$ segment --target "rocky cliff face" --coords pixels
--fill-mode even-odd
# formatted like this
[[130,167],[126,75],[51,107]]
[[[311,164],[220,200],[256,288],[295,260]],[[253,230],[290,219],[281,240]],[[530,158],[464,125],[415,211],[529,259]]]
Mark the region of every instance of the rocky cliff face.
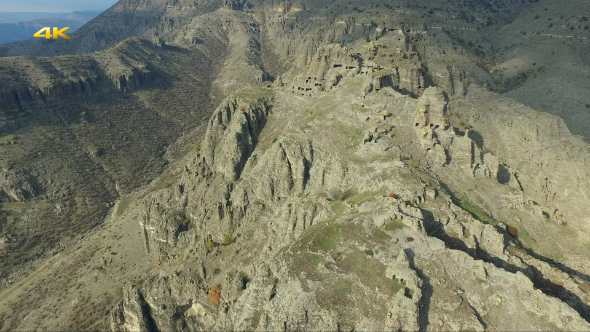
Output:
[[29,199],[34,197],[40,191],[36,179],[27,172],[3,171],[0,176],[2,177],[0,180],[0,201],[7,202],[24,202]]
[[[143,310],[138,299],[124,297],[113,312],[112,325],[116,331],[148,322],[158,329],[223,329],[286,330],[327,329],[414,329],[438,327],[443,329],[532,328],[585,329],[590,325],[582,318],[586,294],[573,284],[565,287],[574,297],[555,293],[548,287],[532,259],[525,261],[512,251],[511,237],[505,229],[482,222],[454,204],[451,198],[437,182],[407,182],[413,172],[398,161],[370,162],[371,174],[362,174],[360,165],[342,166],[342,155],[329,150],[334,138],[287,133],[273,142],[265,134],[267,128],[281,122],[276,99],[289,97],[289,91],[278,92],[265,128],[255,136],[259,142],[243,167],[244,150],[225,147],[226,139],[246,137],[238,146],[248,147],[252,126],[244,126],[246,115],[254,115],[261,102],[229,99],[216,110],[209,125],[201,153],[185,169],[177,188],[148,198],[152,203],[146,210],[147,240],[150,246],[160,242],[158,256],[170,258],[172,252],[181,252],[182,257],[192,257],[189,269],[156,282],[146,280],[137,292],[146,293]],[[431,88],[414,104],[420,117],[424,105],[429,105],[430,122],[447,121],[440,89]],[[453,157],[450,165],[461,164],[460,153],[467,153],[464,169],[472,170],[472,147],[466,150],[464,141],[473,143],[468,137],[458,136],[448,146]],[[404,116],[402,109],[395,118],[408,118],[407,129],[414,127],[413,111]],[[527,320],[506,318],[509,310],[518,310]],[[188,219],[171,217],[179,206]],[[241,103],[251,105],[241,113],[233,107]],[[366,144],[388,144],[386,137]],[[163,289],[169,289],[167,297],[155,296]],[[170,322],[168,317],[175,311],[183,312]],[[389,175],[376,182],[378,171]],[[218,165],[216,155],[223,157],[223,168]],[[195,289],[185,291],[188,280]],[[160,204],[156,214],[153,204]]]
[[[214,98],[224,97],[201,127],[179,143],[185,157],[170,160],[170,167],[156,181],[119,201],[106,226],[62,256],[49,261],[21,286],[4,291],[2,329],[50,329],[85,318],[84,324],[97,329],[189,331],[210,330],[537,330],[590,330],[590,304],[586,214],[584,162],[590,156],[587,145],[570,134],[561,121],[494,94],[479,86],[462,66],[446,63],[443,52],[431,52],[430,33],[386,20],[372,24],[366,15],[313,16],[305,10],[325,3],[273,2],[259,11],[250,1],[223,1],[224,8],[176,26],[171,19],[152,50],[127,57],[110,58],[103,54],[93,55],[115,89],[132,89],[149,81],[149,56],[169,56],[165,49],[209,57],[219,52],[228,55],[226,64],[207,85]],[[0,187],[11,200],[24,200],[46,189],[36,184],[38,174],[10,172]],[[59,292],[59,297],[27,298],[17,296],[46,282]],[[43,318],[58,305],[75,307],[75,313],[49,321]],[[140,90],[130,94],[142,103],[155,102],[165,94],[153,96]],[[188,81],[188,66],[179,66],[180,84]],[[273,84],[261,83],[275,70],[281,74]],[[96,149],[89,156],[99,161],[105,150]],[[275,63],[286,61],[293,65],[282,71]],[[169,120],[168,110],[151,122]],[[176,100],[160,107],[181,108]],[[171,10],[187,3],[170,3]]]
[[249,105],[241,104],[239,100],[233,100],[221,105],[213,115],[212,119],[209,123],[203,145],[202,152],[205,163],[211,168],[231,180],[237,180],[239,177],[247,161],[253,152],[258,142],[258,137],[264,126],[269,115],[269,106],[262,100],[253,105]]
[[129,57],[115,52],[104,53],[80,58],[67,57],[45,59],[27,58],[10,58],[3,61],[3,71],[2,76],[7,78],[0,87],[0,113],[5,117],[14,116],[24,112],[31,112],[53,102],[96,94],[116,90],[123,92],[131,92],[155,80],[157,76],[151,64],[142,61],[149,56],[149,44],[136,40],[136,46],[141,54]]
[[[152,293],[169,286],[173,294],[188,277],[199,291],[167,298],[150,298],[150,314],[140,314],[133,301],[123,298],[116,310],[137,312],[133,315],[112,315],[114,329],[141,321],[153,321],[157,328],[169,328],[166,308],[175,307],[185,313],[176,317],[176,324],[185,328],[274,330],[341,329],[492,329],[587,329],[588,294],[579,286],[584,283],[580,257],[573,254],[566,260],[576,269],[557,264],[533,250],[544,252],[548,248],[532,243],[525,229],[536,219],[534,213],[527,215],[496,203],[498,197],[529,196],[519,179],[505,176],[515,168],[500,150],[486,150],[488,134],[484,146],[474,127],[462,122],[470,111],[458,105],[471,98],[457,82],[466,81],[449,69],[452,92],[433,86],[409,94],[393,86],[379,86],[370,77],[360,48],[333,45],[320,48],[303,76],[283,75],[271,99],[256,97],[267,92],[249,93],[250,99],[232,97],[222,103],[211,118],[200,152],[185,166],[176,188],[147,197],[143,224],[147,248],[159,247],[158,256],[170,259],[171,252],[192,257],[197,267],[195,274],[188,270],[157,287],[145,281],[141,292]],[[307,93],[300,93],[293,84],[322,85],[334,75],[337,84]],[[494,195],[466,196],[454,189],[484,186]],[[518,229],[500,220],[513,220],[521,217]],[[518,310],[523,320],[505,313]],[[568,283],[566,274],[578,281]]]
[[[178,295],[145,297],[149,310],[139,309],[135,300],[123,298],[114,311],[132,314],[112,314],[113,329],[151,321],[157,328],[286,330],[329,329],[418,329],[427,328],[484,330],[491,328],[588,329],[586,310],[589,295],[576,283],[568,283],[563,279],[568,270],[542,258],[538,261],[524,253],[521,240],[509,226],[459,200],[447,185],[483,183],[504,195],[521,190],[504,182],[501,159],[491,152],[483,152],[468,127],[464,132],[453,126],[458,110],[449,111],[447,98],[456,99],[437,86],[426,88],[418,99],[398,92],[389,87],[364,92],[357,89],[368,80],[359,72],[343,75],[336,88],[314,91],[315,100],[294,92],[291,86],[279,87],[271,99],[256,97],[270,92],[247,93],[248,97],[232,97],[222,103],[211,118],[200,151],[184,167],[176,187],[147,197],[143,224],[147,248],[158,247],[157,254],[163,260],[192,256],[191,267],[157,284],[146,280],[140,287],[142,294],[156,294],[163,287]],[[339,62],[337,45],[332,47],[327,56],[312,62],[309,70],[330,75],[330,61]],[[174,316],[174,327],[169,324],[170,307],[184,313]],[[349,100],[352,90],[358,95],[348,107],[342,107],[341,100]],[[197,290],[183,293],[179,291],[188,280]],[[409,162],[406,153],[418,154],[418,166]],[[517,309],[526,321],[505,314]],[[403,135],[414,131],[418,141]],[[364,138],[355,129],[372,133]],[[364,104],[364,110],[353,107],[356,102]]]

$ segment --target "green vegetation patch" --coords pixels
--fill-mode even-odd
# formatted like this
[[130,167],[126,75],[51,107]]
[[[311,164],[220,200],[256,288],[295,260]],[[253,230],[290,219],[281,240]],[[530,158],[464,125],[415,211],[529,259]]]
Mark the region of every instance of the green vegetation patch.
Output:
[[363,131],[361,127],[347,125],[341,122],[335,122],[332,127],[339,133],[349,140],[348,144],[346,144],[346,149],[351,149],[357,145],[358,145],[363,135]]
[[369,113],[373,111],[374,111],[374,109],[370,107],[363,107],[362,105],[358,104],[352,104],[351,107],[353,111],[363,112],[365,113]]
[[321,262],[322,260],[322,259],[319,255],[315,254],[311,254],[310,256],[310,260],[314,263],[316,264]]
[[442,189],[451,197],[452,202],[456,205],[460,207],[465,211],[469,213],[472,217],[482,222],[488,224],[495,225],[499,222],[494,219],[477,206],[472,204],[467,200],[461,198],[455,195],[446,184],[442,183],[441,184]]
[[438,182],[434,179],[432,175],[422,169],[418,166],[419,162],[414,160],[410,160],[406,163],[408,167],[409,167],[413,174],[417,175],[418,177],[422,182],[427,184],[433,187],[437,187],[438,186]]
[[337,262],[337,266],[348,274],[352,274],[359,278],[362,283],[371,289],[379,288],[383,292],[393,297],[393,295],[406,286],[396,279],[389,279],[385,277],[385,273],[386,267],[371,255],[367,254],[367,251],[369,251],[374,254],[372,250],[362,251],[359,250],[347,255],[341,260]]
[[125,197],[120,200],[117,206],[116,216],[121,216],[124,212],[132,200],[130,197]]
[[[290,267],[290,274],[296,278],[301,278],[302,283],[306,286],[308,281],[313,281],[317,289],[316,298],[320,306],[334,308],[343,312],[352,305],[351,301],[360,308],[362,314],[368,317],[384,317],[387,313],[387,302],[376,303],[373,297],[366,297],[367,291],[380,293],[390,297],[407,286],[402,283],[385,277],[386,265],[376,258],[379,248],[389,244],[390,237],[381,229],[371,227],[367,228],[360,223],[352,222],[337,222],[333,219],[318,223],[310,229],[290,248],[286,257]],[[358,243],[363,243],[365,247],[358,247]]]
[[359,204],[363,202],[369,201],[375,198],[375,197],[384,195],[386,193],[383,190],[379,191],[375,191],[359,193],[350,196],[344,199],[348,202],[352,204]]
[[354,188],[349,188],[343,193],[342,194],[340,198],[341,200],[346,201],[351,197],[358,194],[358,191]]
[[482,210],[478,207],[469,203],[468,201],[451,196],[454,203],[470,214],[476,219],[488,224],[495,225],[499,222],[492,218],[488,215]]
[[407,227],[401,220],[395,220],[386,224],[385,225],[385,229],[389,231],[394,231]]
[[14,218],[20,218],[26,213],[30,206],[30,203],[18,202],[6,202],[4,203],[0,203],[0,209],[7,211],[9,215],[10,216]]
[[351,294],[353,287],[352,282],[343,278],[338,278],[332,282],[326,282],[326,287],[320,288],[316,294],[316,298],[319,304],[327,307],[336,306],[347,306],[351,304],[348,296]]
[[314,130],[318,129],[318,126],[325,123],[324,118],[325,120],[326,114],[325,109],[321,108],[316,105],[308,107],[305,111],[305,117],[304,121],[300,121],[300,127],[309,130]]
[[[330,278],[321,278],[323,287],[318,290],[317,297],[319,304],[327,306],[348,306],[351,298],[363,298],[364,290],[365,287],[373,291],[377,289],[391,297],[400,290],[405,288],[405,285],[396,279],[389,279],[385,277],[385,266],[371,255],[367,255],[366,251],[358,250],[347,254],[336,262],[337,271],[342,271],[342,273],[332,274]],[[366,308],[372,307],[368,302]],[[366,299],[369,303],[372,299]],[[335,269],[327,266],[330,270]],[[365,314],[376,314],[368,312]],[[413,293],[409,290],[406,291]]]
[[513,224],[515,225],[510,225],[517,229],[517,235],[522,244],[529,246],[536,242],[536,241],[530,234],[522,225],[518,224]]
[[260,87],[249,87],[251,88],[246,88],[240,91],[236,94],[237,97],[246,99],[255,100],[259,100],[265,98],[270,98],[274,96],[275,92],[274,90],[270,88]]
[[337,241],[342,235],[344,228],[340,225],[334,225],[320,231],[312,240],[312,244],[314,248],[326,250],[332,249],[336,246]]
[[222,245],[228,245],[234,242],[235,240],[235,238],[231,235],[226,235],[223,240],[222,243]]
[[3,144],[11,142],[16,138],[17,138],[17,136],[13,134],[8,134],[10,135],[0,136],[0,144]]
[[317,119],[321,113],[319,109],[315,107],[311,107],[305,110],[305,111],[308,116],[313,119]]
[[345,203],[341,201],[333,201],[335,202],[331,202],[330,205],[332,212],[336,214],[337,216],[342,215],[345,211],[346,213],[347,208]]
[[549,254],[548,257],[549,258],[552,260],[556,262],[560,262],[564,257],[564,254],[562,250],[556,249],[556,250]]
[[[469,213],[472,217],[484,223],[496,226],[499,222],[499,221],[491,217],[485,212],[482,209],[466,200],[458,197],[450,190],[446,184],[442,183],[441,184],[442,189],[449,194],[454,204],[460,207],[465,211]],[[508,222],[505,223],[516,228],[517,229],[518,239],[515,243],[519,246],[525,245],[530,246],[536,241],[526,229],[521,225]]]

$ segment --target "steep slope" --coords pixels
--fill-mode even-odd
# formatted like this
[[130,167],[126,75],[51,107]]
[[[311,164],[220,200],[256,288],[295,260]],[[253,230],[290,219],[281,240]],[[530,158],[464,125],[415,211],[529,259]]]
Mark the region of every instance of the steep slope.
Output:
[[495,89],[532,107],[550,112],[564,118],[571,131],[588,139],[586,121],[579,121],[587,118],[589,102],[585,96],[588,86],[588,65],[584,62],[589,52],[587,22],[583,20],[590,16],[586,1],[575,1],[563,7],[559,1],[519,1],[507,0],[490,2],[464,1],[433,2],[428,1],[360,2],[350,1],[343,5],[332,2],[304,1],[296,3],[280,1],[136,1],[124,1],[120,2],[75,33],[73,39],[56,41],[36,40],[0,47],[0,56],[28,55],[83,54],[103,49],[130,36],[140,36],[150,39],[156,36],[168,40],[168,35],[178,35],[179,31],[190,29],[192,18],[221,7],[247,10],[259,13],[257,17],[264,40],[263,47],[269,72],[275,77],[286,69],[276,64],[307,62],[323,42],[346,43],[359,38],[373,37],[378,25],[401,23],[407,29],[426,28],[433,43],[442,48],[455,65],[469,72],[474,79],[491,90]]
[[[127,2],[131,9],[139,3],[146,6],[128,21],[138,34],[159,33],[152,41],[132,37],[95,54],[49,58],[2,58],[1,109],[3,130],[0,226],[2,252],[8,257],[0,297],[0,330],[58,330],[62,329],[195,331],[200,330],[590,330],[590,236],[588,167],[590,146],[572,134],[562,119],[533,109],[493,91],[499,77],[477,55],[496,52],[496,44],[473,46],[459,34],[471,24],[483,31],[519,18],[507,5],[522,9],[529,5],[522,2],[450,2],[458,6],[473,6],[474,17],[429,14],[419,3],[389,5],[384,13],[374,4],[307,2],[209,2],[210,8],[225,7],[193,18],[188,11],[180,24],[161,33],[164,26],[137,23],[143,14],[161,17],[164,3]],[[447,26],[416,27],[422,18]],[[14,268],[31,261],[32,268],[22,276]],[[500,22],[485,22],[490,14],[499,14]],[[105,41],[121,38],[115,30]],[[101,44],[89,40],[81,49]]]
[[[465,99],[459,96],[451,98],[453,112],[447,112],[447,103],[440,89],[428,88],[418,97],[405,96],[388,87],[378,86],[379,93],[365,90],[366,82],[374,83],[371,72],[330,66],[326,76],[342,70],[343,76],[336,85],[310,89],[313,98],[288,84],[276,92],[269,110],[265,92],[245,92],[221,105],[212,117],[199,154],[183,168],[176,187],[144,199],[144,213],[140,223],[146,238],[146,251],[158,254],[164,265],[142,284],[125,289],[122,301],[113,309],[113,330],[131,329],[138,315],[159,329],[273,329],[425,329],[433,324],[442,329],[587,329],[588,309],[586,250],[574,244],[566,250],[568,257],[545,258],[534,251],[552,250],[537,241],[542,235],[527,232],[544,214],[535,211],[533,186],[527,180],[505,179],[503,167],[527,175],[527,168],[514,164],[502,150],[484,155],[467,133],[463,133],[458,122],[472,112],[473,105],[461,105],[462,100],[478,103],[488,93],[472,85]],[[519,117],[507,111],[515,107],[496,102],[496,111],[527,128],[540,114],[526,108]],[[545,225],[544,231],[579,233],[578,244],[588,240],[586,221],[571,226]],[[582,158],[588,157],[588,147],[562,129],[554,135],[585,150]],[[504,133],[485,137],[486,146],[492,146],[511,133],[510,127],[500,125]],[[497,198],[505,197],[515,203],[514,196],[521,196],[524,204],[515,211]],[[527,318],[520,320],[506,319],[503,313],[517,309]],[[516,137],[503,143],[506,151],[518,151]],[[197,291],[179,292],[187,281],[197,284]],[[566,189],[580,182],[574,178],[559,181]],[[550,243],[568,246],[563,236],[555,236]],[[573,164],[572,174],[585,171],[582,163]],[[455,187],[470,192],[459,201]],[[366,45],[349,50],[366,56]],[[163,288],[171,291],[165,299],[156,295]],[[283,77],[283,84],[296,81],[296,75]],[[166,269],[176,270],[176,276],[162,277]],[[142,303],[148,316],[132,308]],[[169,321],[174,308],[186,308]],[[580,196],[576,206],[583,208],[587,199]],[[512,134],[530,139],[529,133],[520,131]],[[545,160],[538,152],[530,162]],[[556,131],[555,123],[540,132]],[[471,190],[472,186],[484,186],[487,191]],[[545,295],[532,296],[535,287]],[[562,319],[572,322],[571,326],[560,325]],[[532,150],[535,142],[521,143]],[[130,294],[137,294],[144,302],[134,300]],[[340,61],[328,55],[328,63]],[[570,317],[555,317],[556,311]],[[510,221],[510,228],[498,220]],[[519,300],[508,294],[520,293]]]
[[501,85],[509,84],[513,85],[505,95],[520,101],[534,108],[560,116],[574,134],[590,139],[587,125],[590,121],[590,99],[587,93],[590,89],[590,31],[588,17],[590,17],[590,3],[586,1],[565,3],[558,1],[544,1],[536,4],[511,24],[500,29],[500,35],[517,34],[520,38],[503,38],[496,41],[501,53],[501,59],[494,69],[500,78]]
[[[411,55],[424,31],[404,32],[393,26],[373,44],[362,39],[345,47],[333,43],[319,48],[309,64],[284,73],[271,88],[261,84],[232,93],[213,111],[201,143],[168,169],[160,179],[118,203],[105,226],[43,265],[33,274],[1,293],[2,330],[84,326],[101,330],[109,327],[114,331],[145,330],[427,330],[589,330],[589,302],[588,230],[585,209],[588,204],[584,162],[590,156],[589,145],[572,136],[559,118],[539,112],[481,88],[464,74],[442,76],[436,60],[426,69],[421,54]],[[542,162],[546,187],[534,178]],[[432,77],[448,88],[434,86],[425,77]],[[26,289],[42,289],[31,297]]]
[[[153,180],[181,152],[174,142],[194,142],[200,134],[187,135],[207,120],[215,102],[237,87],[260,81],[265,75],[261,69],[253,67],[256,57],[252,58],[253,64],[243,61],[226,70],[216,70],[222,60],[250,57],[251,49],[240,44],[241,39],[231,38],[230,34],[251,37],[253,42],[258,37],[244,29],[249,26],[249,20],[238,12],[220,11],[209,15],[204,15],[193,21],[196,26],[206,25],[211,33],[201,37],[199,45],[184,44],[168,45],[158,40],[156,44],[137,38],[129,39],[104,51],[84,56],[65,56],[50,58],[14,57],[2,60],[0,70],[5,78],[0,85],[0,130],[2,149],[1,160],[0,201],[7,214],[0,223],[2,235],[1,249],[7,258],[1,265],[2,282],[6,285],[24,272],[23,268],[45,257],[50,252],[58,252],[101,223],[116,199],[128,194]],[[228,85],[227,77],[242,69],[252,76]],[[228,21],[235,22],[228,31],[223,25]]]
[[[513,12],[512,19],[501,24],[495,24],[493,19],[475,29],[469,26],[448,24],[429,27],[431,36],[436,35],[432,40],[442,47],[447,47],[446,52],[453,60],[459,63],[481,83],[492,91],[500,92],[529,106],[562,117],[572,133],[589,139],[588,130],[590,103],[587,96],[590,67],[588,62],[590,51],[590,33],[588,21],[590,14],[590,4],[586,1],[571,1],[567,3],[552,0],[534,1],[522,10]],[[471,58],[476,67],[464,64],[463,57]]]
[[[432,2],[428,1],[397,1],[385,3],[376,0],[368,2],[350,1],[343,5],[334,2],[236,1],[177,1],[170,3],[166,1],[122,1],[85,26],[70,40],[51,41],[37,40],[0,47],[0,56],[29,55],[83,54],[99,50],[131,36],[141,36],[145,38],[161,37],[168,41],[191,27],[191,18],[222,7],[255,12],[263,39],[265,66],[273,77],[287,70],[277,64],[292,63],[307,63],[321,44],[327,42],[347,43],[358,38],[374,38],[378,25],[401,24],[406,29],[426,28],[432,43],[445,52],[453,64],[470,73],[475,80],[491,90],[495,89],[532,107],[550,112],[564,118],[571,131],[588,139],[586,121],[578,121],[587,117],[589,100],[584,96],[587,89],[588,65],[584,62],[589,52],[587,22],[589,8],[585,1],[576,1],[564,7],[557,1],[517,1],[509,0],[489,2],[465,1]],[[422,49],[425,56],[431,53]],[[554,47],[564,42],[564,47]]]

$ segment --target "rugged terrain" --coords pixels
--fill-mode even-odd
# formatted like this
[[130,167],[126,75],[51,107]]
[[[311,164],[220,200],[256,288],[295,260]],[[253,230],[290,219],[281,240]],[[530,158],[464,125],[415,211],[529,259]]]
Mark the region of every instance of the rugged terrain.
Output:
[[[452,18],[443,7],[424,8],[414,3],[307,3],[238,1],[154,3],[123,1],[77,32],[80,37],[68,52],[84,54],[43,58],[26,56],[0,58],[0,111],[2,115],[1,227],[4,283],[0,292],[0,330],[8,330],[150,330],[590,330],[590,268],[589,169],[590,147],[582,136],[573,135],[568,120],[530,107],[529,93],[543,78],[534,76],[518,57],[475,32],[469,36],[485,45],[479,46],[459,33],[473,25],[476,32],[523,23],[527,15],[558,4],[554,0],[529,3],[502,1],[487,5],[466,1],[462,15]],[[93,40],[87,31],[107,17],[128,17],[128,31]],[[581,73],[588,69],[579,56],[567,64]],[[19,44],[7,52],[35,51],[39,45]],[[519,84],[509,85],[522,71],[529,74]],[[586,53],[587,45],[583,38],[575,48]],[[533,52],[536,43],[521,44]],[[160,17],[149,21],[141,12]]]

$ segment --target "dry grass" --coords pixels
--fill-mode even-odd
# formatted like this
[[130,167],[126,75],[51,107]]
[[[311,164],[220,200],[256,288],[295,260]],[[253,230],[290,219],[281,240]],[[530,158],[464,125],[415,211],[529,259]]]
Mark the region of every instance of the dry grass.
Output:
[[210,301],[214,306],[219,306],[221,301],[220,296],[221,298],[221,289],[219,284],[214,284],[209,290],[208,294],[208,298]]

